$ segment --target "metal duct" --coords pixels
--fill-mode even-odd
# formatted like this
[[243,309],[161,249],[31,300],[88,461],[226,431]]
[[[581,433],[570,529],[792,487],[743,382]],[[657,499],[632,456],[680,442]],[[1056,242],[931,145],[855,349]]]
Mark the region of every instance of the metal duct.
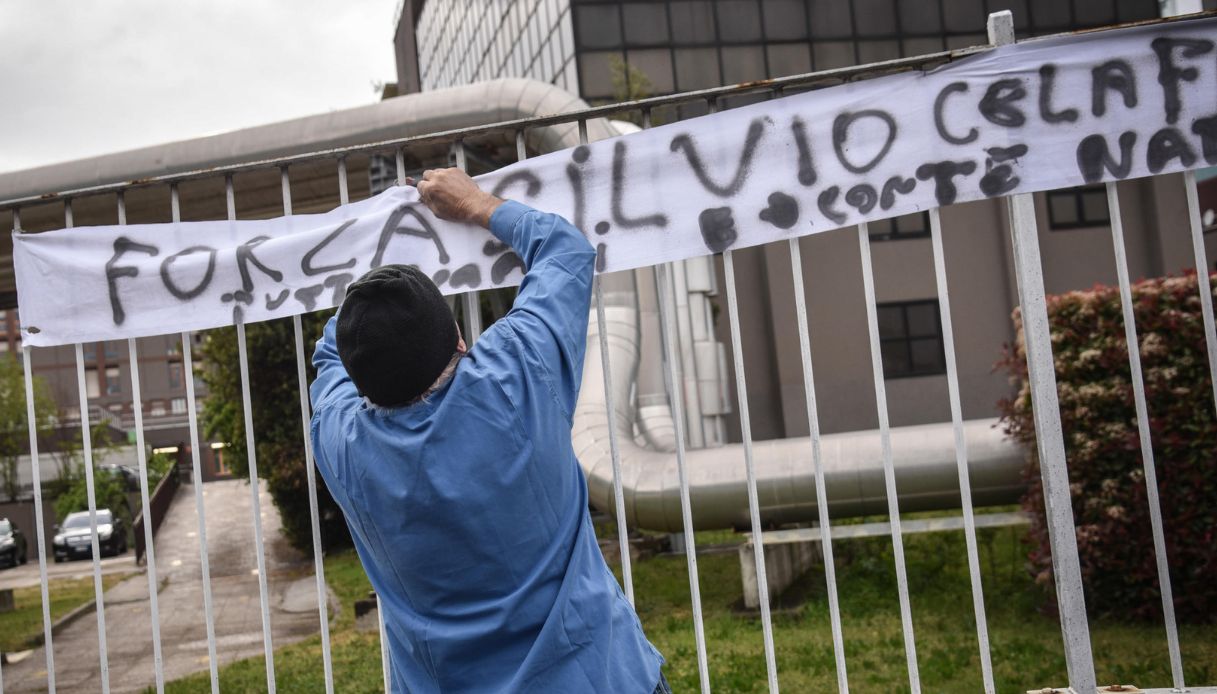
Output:
[[[902,512],[959,508],[960,502],[952,426],[947,423],[892,428],[891,439]],[[878,430],[824,435],[821,444],[830,515],[834,518],[887,513]],[[628,527],[665,531],[682,531],[677,463],[674,454],[642,447],[629,434],[617,437]],[[811,440],[805,437],[754,443],[754,451],[761,517],[767,523],[807,522],[817,519]],[[687,451],[686,458],[694,527],[698,530],[747,527],[749,517],[742,444]],[[587,477],[591,502],[600,509],[613,509],[612,470],[598,329],[594,315],[590,324],[581,395],[573,420],[572,442]],[[635,416],[630,396],[639,371],[639,297],[632,272],[602,276],[617,432],[633,432]],[[1015,502],[1026,488],[1022,478],[1023,452],[996,429],[996,419],[964,422],[974,503],[978,506]]]

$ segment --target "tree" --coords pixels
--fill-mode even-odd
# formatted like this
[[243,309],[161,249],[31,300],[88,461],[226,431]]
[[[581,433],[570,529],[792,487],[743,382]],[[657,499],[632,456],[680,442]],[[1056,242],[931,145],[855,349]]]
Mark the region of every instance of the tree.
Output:
[[[20,456],[28,452],[29,437],[23,364],[15,353],[0,356],[0,483],[8,500],[16,500],[20,490],[18,468]],[[52,430],[56,408],[48,386],[42,378],[35,376],[33,384],[35,411],[35,426],[38,434],[42,435]]]
[[[246,332],[258,472],[260,477],[267,480],[270,494],[281,515],[284,534],[294,546],[307,551],[311,546],[311,524],[300,410],[294,333],[291,319],[280,319],[246,325]],[[226,442],[227,461],[235,474],[248,476],[243,407],[235,327],[209,331],[202,348],[203,364],[201,375],[210,390],[202,414],[204,430],[208,437]],[[344,517],[318,474],[316,478],[322,543],[325,549],[349,545],[351,541]],[[301,315],[309,380],[315,375],[311,362],[313,347],[332,311]]]

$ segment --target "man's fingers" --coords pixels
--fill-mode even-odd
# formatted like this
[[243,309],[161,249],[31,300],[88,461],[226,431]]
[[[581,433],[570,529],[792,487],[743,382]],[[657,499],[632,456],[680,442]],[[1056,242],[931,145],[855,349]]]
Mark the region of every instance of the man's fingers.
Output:
[[413,186],[417,186],[417,184],[416,180],[412,177],[406,177],[405,182],[406,185]]

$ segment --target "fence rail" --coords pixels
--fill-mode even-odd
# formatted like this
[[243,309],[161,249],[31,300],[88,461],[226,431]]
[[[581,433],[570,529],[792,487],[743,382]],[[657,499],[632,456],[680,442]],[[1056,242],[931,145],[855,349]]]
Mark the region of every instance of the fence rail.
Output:
[[[426,135],[114,183],[106,183],[0,201],[0,210],[10,210],[18,232],[23,209],[63,201],[66,226],[72,226],[75,199],[116,194],[119,223],[126,223],[125,193],[137,187],[169,186],[172,221],[181,221],[180,184],[201,179],[222,179],[228,220],[237,218],[234,176],[249,171],[278,170],[284,215],[292,215],[291,167],[321,162],[336,168],[339,202],[348,203],[347,158],[357,155],[392,153],[397,163],[398,184],[404,183],[404,153],[419,147],[446,146],[457,166],[467,167],[465,142],[493,132],[514,137],[517,158],[524,159],[527,130],[552,125],[577,126],[581,142],[586,142],[588,121],[627,112],[640,113],[646,128],[655,109],[705,103],[713,112],[725,98],[752,95],[779,97],[786,93],[904,71],[929,69],[988,48],[976,47],[823,72],[646,99]],[[1029,194],[1006,198],[1019,302],[1024,320],[1039,456],[1042,470],[1069,687],[1076,692],[1094,692],[1097,686],[1074,526],[1045,297],[1034,200]],[[939,209],[929,214],[935,283],[940,314],[973,607],[984,692],[996,692],[979,561],[950,302]],[[685,445],[682,362],[677,353],[676,297],[671,267],[655,266],[667,392],[672,407],[687,568],[691,597],[698,676],[703,693],[711,690]],[[890,435],[869,235],[865,223],[858,228],[870,353],[909,687],[916,694],[921,687]],[[731,343],[747,479],[747,497],[760,591],[761,627],[769,691],[778,692],[781,673],[777,670],[752,444],[733,251],[723,253]],[[1213,692],[1214,687],[1187,688],[1174,612],[1141,367],[1136,349],[1129,352],[1173,687],[1149,691]],[[299,316],[293,322],[303,443],[305,452],[325,691],[335,691],[312,451],[310,447],[305,345]],[[238,324],[239,367],[249,466],[267,688],[273,692],[277,686],[257,483],[257,463],[244,324]],[[801,364],[817,499],[827,499],[802,258],[797,240],[790,239],[789,247]],[[594,306],[605,385],[614,483],[613,492],[626,595],[632,603],[639,590],[631,569],[619,461],[618,438],[631,434],[616,429],[604,293],[597,280]],[[193,378],[185,378],[211,689],[219,692],[218,660],[199,455],[200,441]],[[164,687],[148,488],[136,341],[129,342],[145,536],[157,690]],[[75,350],[92,538],[101,691],[109,692],[104,603],[98,549],[88,406],[81,344]],[[828,504],[818,503],[818,513],[837,682],[841,693],[850,690]],[[1106,186],[1128,345],[1137,344],[1117,187]],[[1208,268],[1194,175],[1184,175],[1195,267]],[[39,553],[48,690],[57,691],[46,561]],[[1217,340],[1210,297],[1200,282],[1207,347],[1217,406]],[[990,16],[989,33],[992,46],[1013,42],[1013,25],[1009,12]],[[482,330],[476,294],[464,295],[465,334],[471,343]],[[37,518],[42,519],[36,431],[31,423],[30,442]],[[34,423],[30,346],[24,360],[29,421]],[[193,374],[190,332],[181,335],[185,374]],[[382,662],[387,690],[390,666],[381,622]],[[47,546],[41,521],[37,528],[39,548]]]

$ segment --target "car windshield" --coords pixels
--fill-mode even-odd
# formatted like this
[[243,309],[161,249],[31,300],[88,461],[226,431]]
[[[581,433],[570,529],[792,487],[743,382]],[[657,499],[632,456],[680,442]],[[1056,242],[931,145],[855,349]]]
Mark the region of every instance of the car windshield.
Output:
[[4,535],[8,534],[12,532],[12,527],[10,521],[6,520],[0,520],[0,535]]
[[[88,513],[71,514],[65,521],[63,525],[64,529],[85,528],[90,527],[89,517]],[[97,511],[97,521],[98,525],[107,524],[111,522],[110,512],[106,511]]]

